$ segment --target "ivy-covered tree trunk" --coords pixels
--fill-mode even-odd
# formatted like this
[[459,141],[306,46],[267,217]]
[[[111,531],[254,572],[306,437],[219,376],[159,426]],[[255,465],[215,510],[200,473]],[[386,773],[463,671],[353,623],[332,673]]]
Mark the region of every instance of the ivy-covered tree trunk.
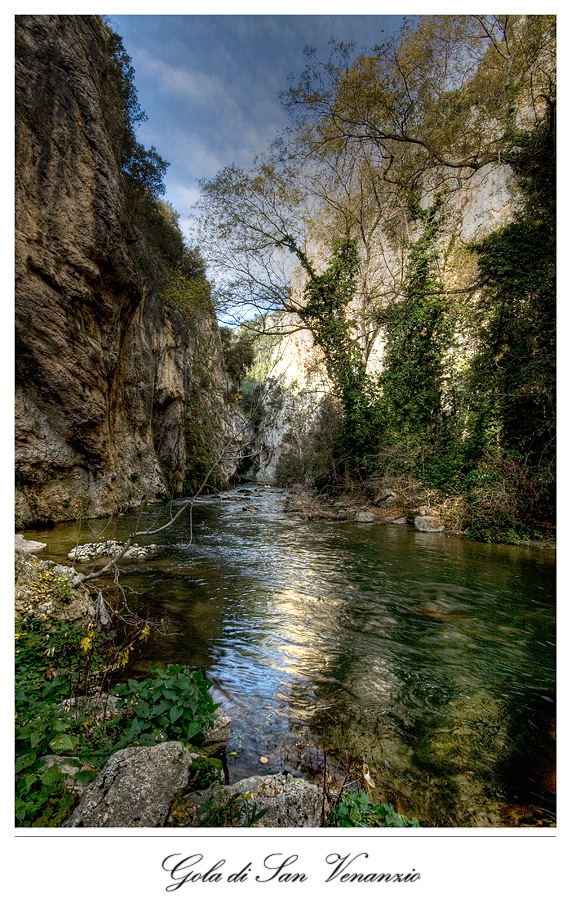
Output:
[[386,343],[383,372],[381,378],[383,397],[381,406],[386,438],[416,447],[436,441],[442,414],[442,392],[443,360],[452,338],[452,329],[447,309],[448,301],[444,285],[438,278],[437,269],[439,254],[438,239],[442,226],[440,212],[441,204],[439,200],[435,205],[426,210],[414,207],[413,216],[424,227],[420,236],[410,247],[404,297],[386,312]]
[[324,353],[326,370],[335,394],[341,403],[343,413],[341,454],[348,464],[350,472],[361,470],[366,464],[366,456],[374,450],[372,431],[371,398],[372,386],[366,370],[366,364],[359,339],[358,324],[352,312],[359,266],[359,257],[354,240],[346,239],[334,245],[329,267],[319,276],[305,258],[300,259],[309,276],[304,298],[306,302],[297,314],[311,331],[315,342]]

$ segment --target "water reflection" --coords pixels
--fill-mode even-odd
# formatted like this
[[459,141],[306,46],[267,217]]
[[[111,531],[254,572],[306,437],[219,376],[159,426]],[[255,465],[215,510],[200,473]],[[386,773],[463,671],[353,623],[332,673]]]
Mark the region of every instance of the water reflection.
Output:
[[[138,592],[139,601],[170,617],[174,632],[166,637],[155,635],[147,650],[147,659],[191,663],[207,670],[234,722],[228,756],[232,780],[260,771],[278,771],[291,761],[286,753],[304,729],[330,749],[345,747],[366,759],[381,797],[392,800],[403,810],[438,825],[497,825],[548,817],[554,812],[554,577],[553,554],[536,550],[474,544],[446,535],[419,534],[407,528],[344,524],[303,523],[283,516],[280,491],[245,489],[200,504],[195,511],[194,546],[181,548],[187,537],[183,522],[167,537],[171,543],[163,557],[147,562],[125,564],[124,583]],[[77,539],[72,527],[60,526],[46,535],[49,558],[63,557]],[[133,527],[133,518],[123,517],[105,537],[124,537]],[[139,528],[162,515],[154,509],[138,517]],[[259,763],[259,756],[269,757],[266,768]]]

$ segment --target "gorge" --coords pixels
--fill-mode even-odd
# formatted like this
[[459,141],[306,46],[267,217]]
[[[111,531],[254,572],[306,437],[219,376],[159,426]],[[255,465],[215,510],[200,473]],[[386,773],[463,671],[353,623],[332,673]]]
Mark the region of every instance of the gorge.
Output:
[[[284,98],[292,114],[291,142],[277,140],[247,171],[230,165],[204,184],[196,211],[199,246],[191,246],[163,192],[167,161],[136,139],[141,119],[131,60],[119,35],[98,15],[16,16],[15,505],[16,531],[40,544],[17,547],[18,824],[61,826],[84,790],[47,767],[56,752],[94,780],[115,754],[175,742],[186,767],[188,748],[206,760],[205,741],[216,725],[211,696],[231,715],[232,729],[208,763],[228,787],[245,778],[306,779],[329,794],[318,810],[321,826],[548,827],[555,822],[555,151],[554,16],[427,17],[395,39],[352,58],[340,43],[328,65],[313,60]],[[187,782],[161,809],[158,824],[196,825]],[[117,720],[77,715],[82,697],[116,697],[132,696]],[[212,825],[237,825],[231,797],[219,812],[202,796]],[[139,698],[155,677],[166,679],[165,695],[153,705]],[[260,825],[247,797],[238,822]],[[120,548],[140,539],[145,547],[123,557]],[[75,701],[76,720],[62,716],[62,703]],[[202,672],[194,699],[188,700],[193,673]],[[197,720],[181,730],[193,703]]]

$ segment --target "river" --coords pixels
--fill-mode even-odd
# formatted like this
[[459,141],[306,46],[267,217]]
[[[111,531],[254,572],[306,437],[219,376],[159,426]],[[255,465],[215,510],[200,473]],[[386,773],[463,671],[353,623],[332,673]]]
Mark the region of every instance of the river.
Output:
[[[287,770],[319,773],[326,752],[332,763],[353,775],[366,765],[374,784],[373,795],[432,826],[546,826],[555,820],[555,553],[541,548],[478,544],[454,535],[417,533],[410,527],[372,524],[307,522],[283,513],[285,491],[257,486],[245,486],[196,503],[193,518],[193,543],[187,547],[189,528],[185,515],[157,540],[169,544],[158,558],[122,563],[122,581],[132,605],[168,619],[167,634],[153,633],[135,667],[139,674],[155,663],[179,662],[201,667],[215,684],[215,695],[233,719],[227,762],[230,782],[249,775]],[[167,521],[170,507],[164,506],[112,520],[59,525],[50,530],[26,531],[26,536],[48,543],[43,556],[63,563],[76,542],[125,538],[131,531]]]

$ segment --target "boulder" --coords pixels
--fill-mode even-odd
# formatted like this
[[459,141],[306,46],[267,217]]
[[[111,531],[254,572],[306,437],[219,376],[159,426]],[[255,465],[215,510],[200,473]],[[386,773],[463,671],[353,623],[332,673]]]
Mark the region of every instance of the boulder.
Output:
[[78,805],[70,817],[64,822],[64,827],[104,827],[111,828],[134,827],[164,827],[170,808],[177,794],[187,785],[189,778],[189,768],[196,755],[188,751],[179,741],[160,743],[152,747],[133,747],[118,751],[110,758],[93,784],[85,789]]
[[[247,825],[258,828],[291,827],[322,827],[324,814],[330,810],[321,787],[289,774],[278,774],[253,776],[227,786],[220,785],[209,789],[188,794],[185,799],[185,826],[198,828],[202,823],[207,809],[211,822],[213,816],[217,824],[224,826]],[[265,814],[253,824],[250,820],[255,805],[257,813],[265,809]]]
[[391,520],[389,524],[398,525],[406,525],[407,523],[407,519],[406,515]]
[[15,549],[21,552],[25,552],[33,554],[40,552],[46,548],[47,544],[41,542],[25,539],[22,534],[16,532],[15,539]]
[[86,715],[93,718],[99,722],[104,722],[118,715],[118,698],[107,694],[102,694],[98,696],[83,696],[76,698],[70,698],[63,700],[60,706],[63,711],[79,716]]
[[372,512],[365,510],[359,510],[355,515],[355,522],[370,523],[376,521],[376,516]]
[[414,520],[414,526],[417,531],[424,532],[441,532],[445,530],[445,526],[441,523],[439,519],[434,516],[416,516]]

